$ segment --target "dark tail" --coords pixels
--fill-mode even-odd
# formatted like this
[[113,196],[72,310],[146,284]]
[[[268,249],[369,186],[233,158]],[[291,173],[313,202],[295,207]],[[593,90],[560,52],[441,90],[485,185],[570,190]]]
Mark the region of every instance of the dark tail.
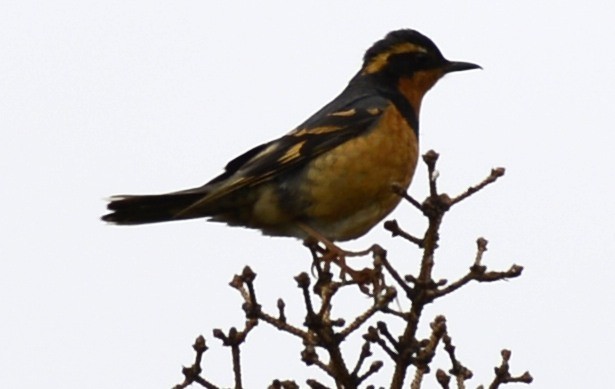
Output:
[[112,212],[106,215],[102,216],[102,220],[112,223],[122,225],[130,225],[161,222],[194,218],[208,216],[204,214],[197,214],[190,212],[187,214],[182,212],[204,197],[204,193],[169,193],[171,194],[153,195],[138,195],[116,196],[112,197],[110,202],[107,207]]

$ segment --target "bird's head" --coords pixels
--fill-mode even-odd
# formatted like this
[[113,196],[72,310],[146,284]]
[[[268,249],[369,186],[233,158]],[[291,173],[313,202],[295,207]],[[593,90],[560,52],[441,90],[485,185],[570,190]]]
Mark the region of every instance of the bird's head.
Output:
[[481,68],[480,66],[469,62],[450,61],[445,58],[435,44],[428,38],[415,30],[404,29],[391,32],[383,39],[375,43],[365,54],[362,68],[358,77],[366,77],[374,80],[383,86],[397,88],[402,92],[412,105],[418,111],[422,97],[443,75],[452,72]]

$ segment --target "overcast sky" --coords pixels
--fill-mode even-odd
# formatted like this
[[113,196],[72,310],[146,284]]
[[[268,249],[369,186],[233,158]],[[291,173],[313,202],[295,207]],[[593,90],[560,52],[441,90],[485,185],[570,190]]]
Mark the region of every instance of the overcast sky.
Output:
[[[241,299],[226,283],[248,263],[258,273],[257,288],[264,307],[273,312],[278,296],[288,299],[290,319],[301,324],[300,296],[291,277],[309,268],[309,254],[295,239],[262,237],[260,233],[199,220],[130,228],[109,226],[99,221],[109,194],[171,191],[200,185],[219,173],[228,160],[251,147],[284,134],[337,95],[360,66],[364,50],[392,29],[415,28],[433,39],[448,59],[478,62],[485,70],[449,74],[426,96],[421,114],[421,148],[440,151],[440,188],[452,195],[481,180],[495,166],[507,167],[505,179],[457,207],[445,220],[435,276],[452,279],[463,274],[472,261],[478,235],[491,241],[484,262],[496,271],[515,263],[526,266],[522,278],[494,284],[473,284],[427,309],[425,320],[444,312],[460,359],[476,373],[471,386],[489,382],[501,348],[513,349],[512,372],[532,371],[537,388],[603,387],[612,378],[615,308],[614,148],[613,105],[615,98],[615,13],[612,2],[460,1],[436,2],[389,1],[247,2],[147,1],[5,1],[0,4],[0,322],[0,387],[7,388],[166,388],[181,381],[180,366],[192,362],[192,340],[202,332],[213,349],[205,355],[205,375],[221,386],[231,386],[230,355],[211,334],[211,329],[242,325]],[[274,378],[304,379],[319,374],[299,362],[299,342],[262,325],[252,333],[244,353],[246,387],[263,387]],[[376,241],[388,249],[391,258],[417,264],[419,251],[391,237],[379,224],[368,235],[343,247],[363,249]],[[426,224],[413,208],[403,204],[391,215],[414,234],[421,234]],[[420,167],[410,192],[421,200],[427,192],[424,166]],[[371,383],[387,386],[389,380],[382,374]],[[276,353],[264,358],[263,347]]]

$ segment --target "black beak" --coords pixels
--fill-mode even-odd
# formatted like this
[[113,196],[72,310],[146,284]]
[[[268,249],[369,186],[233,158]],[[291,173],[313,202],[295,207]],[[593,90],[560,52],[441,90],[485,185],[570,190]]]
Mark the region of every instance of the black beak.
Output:
[[471,63],[467,62],[453,61],[449,61],[444,67],[445,74],[446,73],[476,69],[482,69],[482,67],[476,64]]

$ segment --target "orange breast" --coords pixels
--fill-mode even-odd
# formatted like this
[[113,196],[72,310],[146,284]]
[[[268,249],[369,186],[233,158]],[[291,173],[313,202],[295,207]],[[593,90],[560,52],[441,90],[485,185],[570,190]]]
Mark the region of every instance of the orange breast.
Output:
[[354,238],[366,232],[388,214],[399,202],[400,198],[392,192],[391,186],[395,183],[407,189],[415,170],[418,153],[418,143],[414,132],[392,105],[384,111],[377,126],[361,136],[355,138],[322,155],[311,162],[307,169],[307,179],[302,191],[309,205],[305,213],[310,224],[325,236],[335,240],[345,240]]

